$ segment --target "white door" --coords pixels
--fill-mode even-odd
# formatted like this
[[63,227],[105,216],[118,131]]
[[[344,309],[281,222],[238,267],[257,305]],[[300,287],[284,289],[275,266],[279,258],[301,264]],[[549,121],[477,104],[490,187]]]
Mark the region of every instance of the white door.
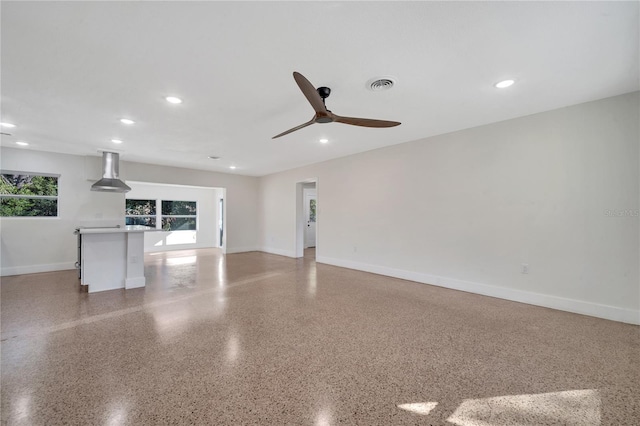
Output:
[[316,246],[316,205],[317,201],[315,189],[304,189],[304,198],[305,202],[304,207],[304,211],[306,223],[305,224],[304,247],[307,248]]

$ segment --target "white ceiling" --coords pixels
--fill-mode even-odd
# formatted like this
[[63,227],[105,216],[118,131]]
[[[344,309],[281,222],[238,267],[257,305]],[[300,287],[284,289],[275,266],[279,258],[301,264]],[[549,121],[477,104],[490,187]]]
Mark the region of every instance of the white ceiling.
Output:
[[[230,164],[238,167],[233,173],[257,176],[398,143],[638,90],[639,86],[639,2],[90,2],[1,2],[1,67],[2,121],[17,124],[10,137],[2,137],[2,145],[14,147],[17,140],[29,141],[29,149],[98,156],[98,149],[117,149],[124,160],[229,172]],[[311,119],[314,113],[292,78],[293,70],[303,73],[315,86],[328,86],[333,90],[326,105],[339,115],[402,121],[401,127],[373,129],[338,124],[316,124],[276,140],[270,137]],[[398,84],[388,92],[373,92],[364,87],[368,79],[383,75],[395,76]],[[509,89],[495,89],[493,83],[511,77],[518,82]],[[169,105],[163,98],[171,94],[185,99],[182,105]],[[118,123],[121,116],[136,120],[134,127]],[[112,138],[123,139],[124,145],[111,144]],[[327,145],[317,143],[322,136],[331,140]],[[206,159],[210,154],[223,157],[217,161]]]

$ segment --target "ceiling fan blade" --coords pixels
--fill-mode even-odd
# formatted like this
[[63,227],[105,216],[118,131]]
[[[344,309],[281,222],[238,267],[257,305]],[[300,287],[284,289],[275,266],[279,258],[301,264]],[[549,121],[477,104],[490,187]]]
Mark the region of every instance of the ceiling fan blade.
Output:
[[315,88],[312,83],[308,80],[301,74],[297,72],[293,72],[293,76],[296,82],[303,93],[313,108],[317,113],[327,113],[327,109],[322,99]]
[[400,122],[392,121],[381,120],[360,118],[349,117],[345,117],[339,116],[334,114],[334,121],[345,124],[360,126],[365,127],[380,128],[384,128],[397,126],[401,124]]
[[310,120],[310,121],[293,128],[288,130],[273,137],[271,138],[273,139],[278,138],[280,137],[288,134],[301,129],[315,123],[315,116],[314,119]]

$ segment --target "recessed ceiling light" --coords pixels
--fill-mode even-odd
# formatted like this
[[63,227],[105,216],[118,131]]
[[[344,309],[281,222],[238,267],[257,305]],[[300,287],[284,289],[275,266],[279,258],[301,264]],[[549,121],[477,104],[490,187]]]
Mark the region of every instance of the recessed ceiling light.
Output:
[[165,98],[169,103],[178,104],[182,103],[182,100],[179,98],[171,96],[169,96]]
[[329,140],[325,138],[321,138],[323,139],[319,139],[319,142],[324,144],[329,142]]
[[129,125],[135,124],[135,121],[132,120],[127,118],[121,118],[120,121],[121,123]]
[[116,144],[120,144],[124,142],[123,141],[118,139],[113,139],[110,141]]
[[510,79],[508,80],[501,81],[495,84],[495,87],[498,88],[506,88],[514,84],[515,82],[516,81]]
[[228,168],[232,169],[236,169],[236,166],[233,165]]
[[29,144],[27,142],[21,141],[17,141],[16,144],[22,146],[28,146]]
[[4,122],[0,123],[1,128],[2,127],[11,128],[17,127],[13,124],[11,123],[7,123]]

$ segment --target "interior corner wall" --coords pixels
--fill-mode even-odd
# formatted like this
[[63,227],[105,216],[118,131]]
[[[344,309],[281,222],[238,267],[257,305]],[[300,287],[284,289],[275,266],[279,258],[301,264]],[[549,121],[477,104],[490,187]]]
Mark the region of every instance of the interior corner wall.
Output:
[[147,232],[144,236],[144,252],[155,252],[201,248],[220,247],[217,240],[218,214],[216,204],[220,197],[221,189],[176,185],[164,185],[136,182],[127,182],[132,190],[125,194],[127,199],[173,200],[182,201],[195,201],[197,210],[197,229],[192,231],[169,231]]
[[[312,176],[318,178],[318,224],[317,261],[517,301],[631,323],[640,324],[639,130],[639,96],[637,92],[397,145],[262,177],[260,181],[261,246],[267,252],[289,255],[295,254],[295,207],[296,183]],[[528,265],[529,273],[521,273],[523,264]]]
[[[5,170],[59,174],[59,216],[55,218],[0,218],[0,272],[1,276],[69,269],[73,269],[77,258],[77,243],[74,229],[79,226],[105,226],[124,225],[125,193],[90,192],[92,180],[99,175],[101,161],[98,156],[92,157],[1,147],[0,152],[0,168]],[[120,170],[122,179],[142,182],[224,188],[226,189],[226,229],[227,253],[256,250],[258,246],[258,178],[238,175],[121,161]]]

